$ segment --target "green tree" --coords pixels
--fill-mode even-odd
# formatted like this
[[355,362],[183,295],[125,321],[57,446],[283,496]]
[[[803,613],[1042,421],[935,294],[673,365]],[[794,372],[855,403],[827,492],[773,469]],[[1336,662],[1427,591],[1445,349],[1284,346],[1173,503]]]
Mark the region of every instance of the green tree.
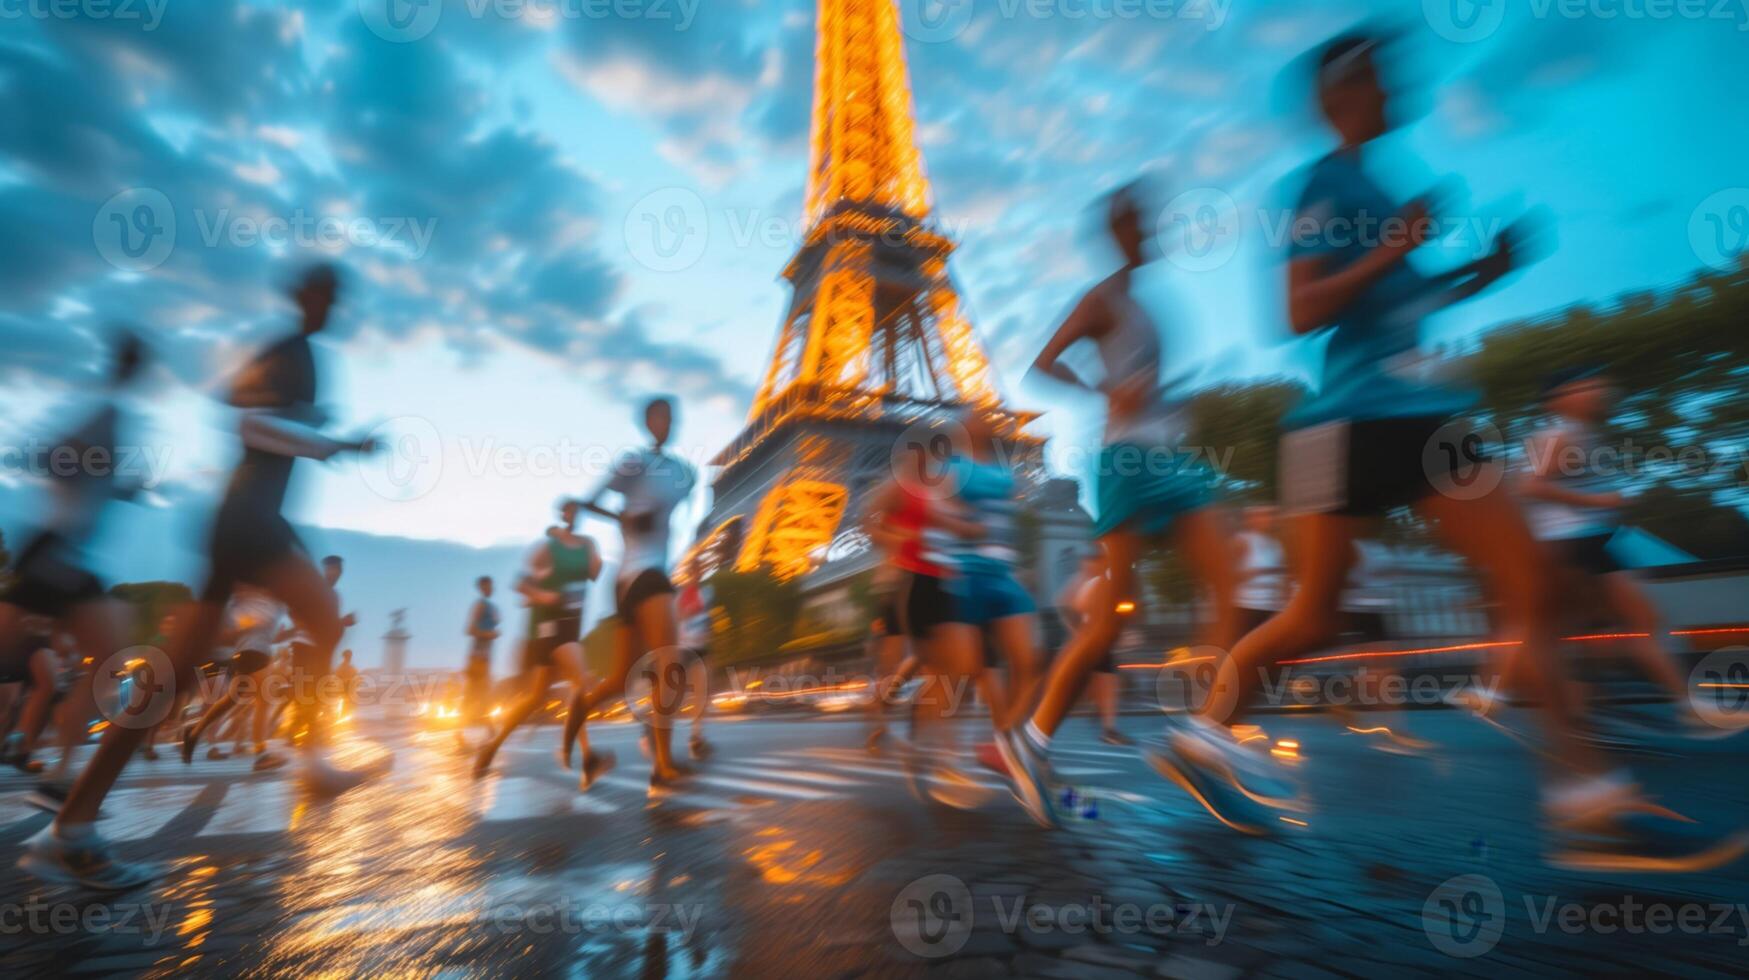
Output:
[[193,601],[193,594],[186,585],[176,582],[155,581],[139,583],[126,583],[113,586],[109,591],[110,596],[125,603],[131,608],[130,643],[153,645],[163,642],[160,625],[164,617],[180,607]]
[[793,636],[802,609],[803,597],[800,579],[780,580],[766,568],[748,572],[720,572],[710,580],[716,601],[724,615],[718,624],[724,628],[713,638],[713,656],[724,664],[745,663],[769,657]]

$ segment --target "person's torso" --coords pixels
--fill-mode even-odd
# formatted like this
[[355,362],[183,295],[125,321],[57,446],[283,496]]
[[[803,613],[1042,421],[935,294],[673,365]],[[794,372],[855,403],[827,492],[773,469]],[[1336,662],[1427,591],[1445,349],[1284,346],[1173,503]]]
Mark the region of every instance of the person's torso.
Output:
[[893,554],[893,564],[902,571],[939,578],[943,573],[942,562],[947,559],[934,550],[932,540],[928,535],[928,503],[925,498],[901,487],[899,507],[888,518],[898,542]]
[[672,513],[691,490],[693,481],[690,467],[675,457],[652,450],[643,450],[638,455],[632,472],[617,487],[623,498],[621,526],[624,548],[620,574],[624,579],[646,570],[666,571],[670,544],[670,521]]
[[105,401],[94,407],[86,407],[91,414],[79,428],[44,451],[37,463],[40,471],[48,477],[50,490],[49,515],[44,527],[72,545],[81,545],[92,535],[104,506],[116,493],[117,467],[127,462],[116,458],[120,411],[113,401]]
[[[1613,480],[1598,471],[1596,451],[1601,439],[1592,427],[1576,422],[1566,422],[1534,439],[1529,451],[1549,453],[1547,478],[1564,490],[1591,495],[1608,494],[1617,490]],[[1623,519],[1618,508],[1580,507],[1564,502],[1533,498],[1526,501],[1529,520],[1538,538],[1549,540],[1594,536],[1613,532]]]
[[556,606],[537,606],[546,614],[572,616],[580,614],[583,608],[595,552],[592,540],[588,537],[569,542],[554,535],[547,539],[548,570],[536,583],[540,588],[560,595],[561,600]]
[[1093,338],[1104,374],[1103,383],[1107,389],[1132,385],[1145,387],[1147,394],[1138,404],[1121,411],[1114,405],[1108,411],[1104,440],[1106,444],[1135,443],[1156,446],[1176,444],[1189,428],[1183,404],[1172,396],[1163,377],[1165,353],[1160,322],[1137,294],[1137,277],[1150,274],[1144,267],[1125,276],[1114,276],[1098,286],[1109,320],[1106,331]]
[[[1433,310],[1433,289],[1407,260],[1400,261],[1368,287],[1335,317],[1329,335],[1317,391],[1288,417],[1290,426],[1302,427],[1340,419],[1353,420],[1454,414],[1473,403],[1471,396],[1433,384],[1425,374],[1427,363],[1419,349],[1421,323]],[[1376,248],[1402,208],[1366,173],[1357,154],[1337,152],[1312,167],[1295,219],[1296,230],[1304,223],[1315,240],[1302,249],[1296,238],[1294,259],[1313,253],[1322,256],[1325,274],[1337,273],[1363,258]]]
[[966,510],[968,517],[984,529],[977,538],[966,538],[932,526],[926,534],[932,541],[934,550],[944,555],[964,574],[1004,574],[1010,572],[1019,559],[1017,521],[1019,505],[1015,493],[1016,484],[1012,470],[997,462],[979,461],[957,455],[950,463],[950,481],[956,488],[956,497]]
[[284,607],[271,597],[260,595],[234,597],[229,606],[229,618],[236,637],[232,648],[237,651],[251,650],[265,654],[271,653],[284,616]]
[[[306,336],[298,334],[280,341],[262,353],[239,375],[232,394],[231,404],[241,409],[264,411],[309,424],[319,424],[321,417],[316,405],[317,381],[313,351]],[[255,512],[277,514],[283,506],[296,458],[246,446],[241,460],[233,472],[225,503],[227,507],[242,508]]]

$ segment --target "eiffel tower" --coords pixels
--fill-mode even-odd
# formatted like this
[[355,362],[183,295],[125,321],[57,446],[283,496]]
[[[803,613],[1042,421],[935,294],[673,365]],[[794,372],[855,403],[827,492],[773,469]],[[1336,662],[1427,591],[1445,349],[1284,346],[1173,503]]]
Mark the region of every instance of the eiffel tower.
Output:
[[859,554],[858,507],[865,493],[890,476],[893,448],[907,428],[974,406],[991,414],[1025,477],[1042,475],[1042,442],[1021,431],[1033,416],[1004,409],[987,355],[967,319],[947,267],[954,245],[933,222],[933,202],[914,134],[912,99],[896,0],[819,0],[816,78],[803,243],[784,271],[794,294],[744,431],[717,456],[710,533],[697,547],[743,571],[765,566],[786,579]]

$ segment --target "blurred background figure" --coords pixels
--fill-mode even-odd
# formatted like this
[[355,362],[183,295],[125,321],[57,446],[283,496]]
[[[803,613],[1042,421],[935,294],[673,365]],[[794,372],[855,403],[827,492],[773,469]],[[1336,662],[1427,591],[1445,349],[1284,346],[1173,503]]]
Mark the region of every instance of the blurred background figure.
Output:
[[[20,720],[20,729],[30,737],[14,746],[15,764],[32,771],[28,755],[47,718],[53,692],[52,665],[23,633],[23,618],[34,615],[71,634],[76,648],[99,667],[121,647],[128,627],[91,567],[87,547],[110,500],[133,497],[141,488],[137,483],[122,482],[118,465],[119,434],[129,425],[123,400],[140,379],[149,359],[144,344],[130,328],[117,328],[112,332],[109,370],[94,407],[85,407],[72,431],[46,442],[27,462],[29,475],[46,480],[49,490],[47,516],[16,558],[0,606],[0,674],[43,677]],[[53,779],[37,786],[36,796],[48,800],[65,799],[67,786]],[[89,701],[89,679],[81,679],[75,686],[74,703]],[[63,749],[70,748],[72,733],[62,732]],[[65,766],[57,766],[56,773],[65,776]]]

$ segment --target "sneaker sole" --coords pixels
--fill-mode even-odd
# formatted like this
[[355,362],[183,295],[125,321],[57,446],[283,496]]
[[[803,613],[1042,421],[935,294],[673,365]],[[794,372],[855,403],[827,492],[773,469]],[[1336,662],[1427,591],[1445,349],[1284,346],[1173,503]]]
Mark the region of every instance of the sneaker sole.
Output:
[[1548,864],[1566,870],[1592,872],[1689,873],[1710,871],[1734,863],[1749,851],[1749,832],[1740,832],[1703,850],[1681,855],[1642,855],[1623,852],[1597,852],[1577,850],[1557,851],[1549,855]]
[[1270,831],[1262,826],[1241,821],[1223,812],[1197,784],[1197,778],[1175,760],[1161,753],[1149,752],[1145,754],[1150,765],[1157,773],[1183,790],[1211,815],[1228,828],[1245,835],[1259,837],[1268,836]]
[[157,871],[146,872],[137,879],[125,882],[114,882],[89,879],[71,872],[58,863],[26,851],[18,860],[17,867],[40,880],[56,884],[77,886],[96,891],[118,893],[132,890],[148,884],[160,875]]
[[1049,789],[1034,779],[1031,773],[1021,762],[1009,741],[1012,736],[998,735],[995,741],[998,753],[1009,770],[1008,781],[1011,791],[1020,805],[1041,828],[1054,829],[1058,826],[1048,799]]

